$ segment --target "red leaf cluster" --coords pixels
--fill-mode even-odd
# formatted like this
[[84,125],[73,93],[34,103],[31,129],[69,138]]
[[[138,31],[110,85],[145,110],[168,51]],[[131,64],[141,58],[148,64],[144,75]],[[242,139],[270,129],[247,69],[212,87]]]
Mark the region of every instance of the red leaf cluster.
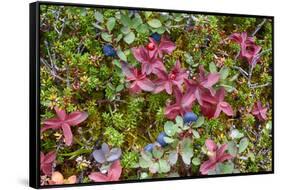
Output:
[[243,33],[234,33],[229,36],[229,39],[240,45],[240,57],[245,58],[248,62],[248,64],[255,66],[258,61],[259,61],[260,55],[259,53],[261,49],[261,47],[257,45],[256,44],[253,37],[249,37],[246,32],[241,32]]
[[[213,87],[219,80],[220,76],[219,73],[207,73],[204,69],[203,65],[199,66],[199,75],[193,79],[189,78],[189,74],[185,69],[181,68],[181,64],[177,60],[171,71],[167,71],[163,63],[163,55],[172,53],[172,52],[176,47],[174,43],[170,41],[168,37],[164,35],[158,44],[153,38],[149,38],[150,42],[148,47],[143,46],[132,48],[133,53],[135,57],[141,64],[141,70],[131,67],[126,63],[122,62],[122,70],[128,81],[131,82],[129,88],[132,93],[140,93],[141,91],[145,91],[157,93],[164,91],[168,94],[172,94],[175,98],[175,102],[166,106],[165,111],[166,118],[173,119],[178,115],[183,116],[186,112],[191,111],[193,103],[197,101],[201,108],[203,115],[209,118],[215,118],[219,116],[222,111],[229,116],[233,116],[233,111],[230,105],[224,101],[225,93],[224,87],[216,91]],[[247,55],[250,53],[243,51],[243,55]]]

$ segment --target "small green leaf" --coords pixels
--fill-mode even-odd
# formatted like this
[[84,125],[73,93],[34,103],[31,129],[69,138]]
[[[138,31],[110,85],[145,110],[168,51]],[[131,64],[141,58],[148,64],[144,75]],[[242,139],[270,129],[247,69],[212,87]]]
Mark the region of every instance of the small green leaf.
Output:
[[124,89],[124,85],[123,84],[119,84],[116,88],[116,92],[119,92],[123,90]]
[[122,33],[121,35],[120,33],[115,40],[117,42],[119,42],[123,37]]
[[139,157],[139,164],[141,168],[148,168],[151,164],[151,162],[147,160],[145,160],[145,159],[141,157],[140,159]]
[[142,24],[138,26],[136,30],[139,32],[137,33],[141,33],[144,34],[149,32],[148,25],[146,24]]
[[109,32],[111,32],[115,26],[116,22],[116,19],[114,17],[110,17],[107,22],[106,25]]
[[159,173],[166,173],[170,171],[170,166],[166,160],[160,159],[159,162]]
[[152,14],[152,11],[145,11],[144,14],[145,18],[149,18]]
[[201,162],[199,158],[197,157],[196,157],[192,159],[192,164],[196,166],[200,165]]
[[93,25],[96,29],[97,28],[101,30],[104,30],[104,28],[98,24],[97,23],[93,23]]
[[121,18],[120,20],[123,26],[130,26],[131,25],[131,21],[128,15],[127,14],[123,14],[122,13]]
[[196,130],[192,129],[193,136],[197,139],[201,137],[200,136],[198,132]]
[[219,73],[220,73],[220,80],[225,80],[229,74],[229,68],[224,66],[225,67],[222,67]]
[[161,24],[160,20],[156,19],[152,19],[147,22],[150,26],[154,28],[158,28],[162,26],[162,22]]
[[163,156],[164,152],[162,148],[160,147],[155,146],[152,151],[153,157],[157,159],[159,159]]
[[234,81],[238,78],[240,74],[238,72],[237,74],[233,76],[228,80],[232,82]]
[[267,122],[266,127],[267,130],[271,131],[272,129],[272,121],[268,121],[270,122]]
[[228,162],[223,164],[221,163],[217,166],[217,170],[219,173],[220,174],[229,174],[233,173],[234,168],[234,164],[232,162]]
[[133,32],[129,32],[124,38],[124,41],[128,44],[130,44],[134,42],[135,38],[135,34]]
[[146,179],[150,176],[145,172],[142,172],[140,175],[140,179]]
[[131,32],[130,28],[126,26],[122,26],[124,27],[120,27],[122,28],[120,29],[123,34],[129,34],[127,33]]
[[235,157],[238,151],[237,145],[235,141],[232,141],[228,142],[228,151],[231,155]]
[[248,155],[252,162],[255,162],[255,157],[254,153],[250,152]]
[[204,121],[204,117],[200,116],[196,122],[192,127],[193,128],[197,128],[203,125],[205,120]]
[[188,165],[190,164],[192,156],[193,156],[193,149],[191,140],[188,138],[187,138],[182,141],[182,145],[181,149],[182,147],[181,154],[182,158],[185,164]]
[[155,32],[157,32],[159,34],[163,34],[166,30],[166,28],[164,27],[160,27],[158,28],[157,28]]
[[159,163],[152,163],[149,168],[149,171],[154,174],[155,173],[157,173],[158,172],[160,168]]
[[232,93],[235,89],[235,87],[230,85],[224,84],[220,84],[221,87],[224,87],[225,90],[230,93],[231,91]]
[[178,155],[177,151],[171,151],[169,154],[169,161],[170,165],[172,165],[176,164],[176,163],[178,159]]
[[105,32],[104,31],[101,35],[102,39],[107,42],[112,42],[112,35],[109,34]]
[[98,22],[103,23],[104,19],[102,14],[98,11],[97,10],[94,14],[95,17]]
[[121,64],[120,64],[119,60],[115,59],[114,61],[113,59],[113,64],[120,68],[121,68]]
[[173,122],[169,121],[167,121],[164,125],[164,130],[167,135],[171,137],[171,136],[175,135],[176,131],[177,131],[177,127],[175,126]]
[[249,143],[248,137],[247,139],[246,137],[242,139],[241,140],[239,144],[239,151],[237,152],[241,153],[245,151]]
[[209,64],[209,71],[212,73],[216,73],[217,72],[217,68],[215,64],[212,62]]
[[183,118],[179,116],[177,116],[176,119],[176,123],[178,127],[182,127],[183,125]]
[[117,52],[117,56],[122,60],[126,62],[127,62],[127,58],[123,51],[119,48],[118,48]]
[[143,151],[141,153],[141,157],[146,160],[149,161],[151,161],[153,156],[152,157],[152,153],[151,152]]
[[175,140],[175,139],[168,137],[164,137],[164,141],[169,144],[174,142]]
[[141,17],[136,17],[132,19],[131,27],[135,29],[141,24],[143,23]]
[[233,129],[232,131],[231,129],[230,136],[232,139],[239,139],[243,137],[244,135],[244,134],[239,132],[239,130],[235,129]]

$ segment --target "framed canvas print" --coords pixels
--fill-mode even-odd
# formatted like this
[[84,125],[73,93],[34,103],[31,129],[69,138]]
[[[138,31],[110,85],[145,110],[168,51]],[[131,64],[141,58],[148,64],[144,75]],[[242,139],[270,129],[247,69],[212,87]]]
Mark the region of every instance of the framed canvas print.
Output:
[[30,3],[30,187],[40,188],[170,180],[274,173],[274,135],[273,114],[274,100],[273,76],[274,72],[273,55],[273,45],[274,17],[268,16],[248,15],[140,8],[46,2]]

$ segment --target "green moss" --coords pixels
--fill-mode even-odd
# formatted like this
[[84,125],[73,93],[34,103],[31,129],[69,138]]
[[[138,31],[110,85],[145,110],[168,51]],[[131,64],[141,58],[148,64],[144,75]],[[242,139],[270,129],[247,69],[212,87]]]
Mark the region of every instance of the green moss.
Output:
[[106,142],[113,147],[121,147],[124,142],[124,135],[122,134],[112,127],[107,127],[104,132],[105,142]]

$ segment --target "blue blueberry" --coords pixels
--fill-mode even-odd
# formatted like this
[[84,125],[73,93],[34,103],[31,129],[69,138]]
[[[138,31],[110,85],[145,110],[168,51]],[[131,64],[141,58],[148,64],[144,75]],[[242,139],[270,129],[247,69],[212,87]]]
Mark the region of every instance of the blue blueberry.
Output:
[[196,114],[192,112],[188,112],[186,113],[185,114],[183,118],[184,122],[185,123],[196,122],[198,118]]
[[145,146],[144,149],[145,151],[150,152],[152,151],[155,145],[153,144],[149,144]]
[[165,136],[166,138],[166,136],[165,132],[161,132],[158,136],[157,138],[157,142],[163,147],[167,145],[167,144],[164,139]]
[[103,46],[103,51],[104,55],[112,57],[116,56],[116,52],[112,45],[108,44],[107,44]]
[[161,36],[161,35],[157,33],[153,33],[151,36],[156,42],[160,42]]

